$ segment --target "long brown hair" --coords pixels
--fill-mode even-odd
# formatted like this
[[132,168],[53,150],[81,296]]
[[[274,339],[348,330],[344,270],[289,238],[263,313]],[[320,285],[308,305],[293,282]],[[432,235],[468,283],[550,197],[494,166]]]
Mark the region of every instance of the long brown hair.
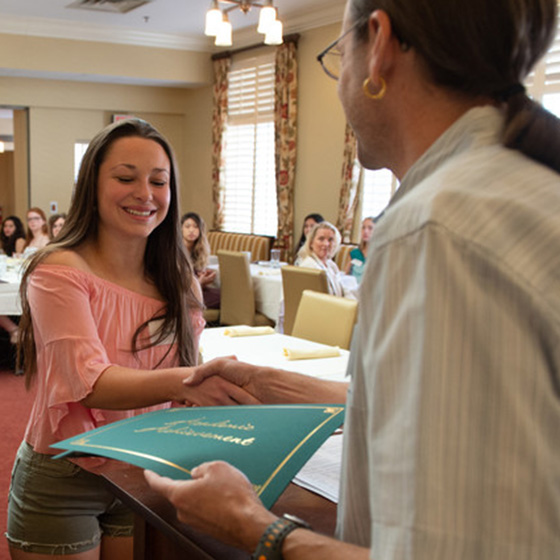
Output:
[[196,212],[188,212],[181,217],[181,227],[187,219],[193,220],[196,224],[199,230],[199,236],[195,241],[190,252],[191,263],[196,273],[203,271],[207,267],[210,248],[206,234],[206,228],[204,220]]
[[507,147],[517,150],[555,170],[560,172],[560,120],[529,98],[521,85],[533,67],[546,52],[554,38],[556,30],[557,0],[351,0],[351,19],[358,24],[355,36],[360,42],[368,38],[367,16],[377,9],[385,11],[391,19],[393,32],[400,42],[413,48],[419,54],[429,78],[436,84],[464,95],[488,97],[503,105],[505,110],[505,124],[501,142]]
[[[20,291],[23,311],[20,323],[20,338],[18,346],[18,365],[24,365],[28,387],[36,373],[37,359],[32,322],[32,315],[26,293],[30,277],[37,265],[53,252],[77,247],[87,240],[95,239],[98,231],[97,190],[99,169],[113,143],[120,138],[139,137],[155,141],[162,147],[169,159],[171,168],[170,181],[171,200],[168,212],[163,221],[149,236],[144,257],[145,274],[154,283],[165,302],[160,312],[139,327],[133,336],[132,347],[133,352],[159,344],[169,336],[173,336],[180,366],[188,366],[196,362],[189,310],[194,307],[202,308],[192,290],[193,272],[184,249],[180,227],[179,183],[173,150],[167,140],[147,122],[137,119],[130,119],[113,124],[100,131],[91,141],[82,161],[74,195],[64,227],[57,238],[33,256],[23,277]],[[163,320],[155,341],[141,336],[150,322],[157,319]]]

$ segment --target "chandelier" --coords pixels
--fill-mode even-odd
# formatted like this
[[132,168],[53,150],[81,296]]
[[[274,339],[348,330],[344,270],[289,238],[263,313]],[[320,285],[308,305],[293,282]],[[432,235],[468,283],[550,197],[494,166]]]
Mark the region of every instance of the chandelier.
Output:
[[[257,31],[265,35],[264,43],[268,45],[277,45],[282,44],[283,27],[282,23],[277,17],[277,11],[273,4],[273,0],[264,0],[264,4],[251,0],[212,0],[210,8],[206,14],[205,35],[215,37],[215,46],[232,46],[232,27],[228,17],[228,13],[235,9],[239,9],[246,15],[253,7],[260,8],[259,21]],[[230,6],[220,10],[219,3],[230,4]]]

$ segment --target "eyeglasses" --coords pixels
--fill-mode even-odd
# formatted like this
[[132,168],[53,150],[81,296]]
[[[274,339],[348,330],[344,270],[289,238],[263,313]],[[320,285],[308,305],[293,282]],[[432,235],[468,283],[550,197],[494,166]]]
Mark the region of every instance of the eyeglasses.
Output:
[[27,218],[27,222],[36,221],[41,220],[42,218],[38,216],[32,216]]
[[340,74],[340,69],[341,53],[338,47],[341,40],[356,29],[365,20],[362,18],[357,21],[345,32],[323,50],[322,52],[317,55],[317,59],[325,73],[330,77],[338,81]]
[[[325,73],[330,77],[338,81],[340,75],[341,53],[338,47],[341,40],[365,22],[369,17],[369,15],[358,19],[352,26],[329,45],[320,53],[317,55],[317,59]],[[399,41],[402,51],[405,52],[410,49],[410,44],[402,39],[395,29],[393,27],[393,32]]]

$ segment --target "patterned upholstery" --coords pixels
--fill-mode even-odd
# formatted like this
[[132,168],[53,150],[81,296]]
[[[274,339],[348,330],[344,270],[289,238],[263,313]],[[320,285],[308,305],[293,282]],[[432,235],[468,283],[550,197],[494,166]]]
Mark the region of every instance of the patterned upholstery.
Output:
[[274,238],[266,236],[216,231],[210,231],[207,235],[210,246],[211,254],[216,255],[219,250],[240,251],[251,251],[251,261],[270,260],[270,251]]

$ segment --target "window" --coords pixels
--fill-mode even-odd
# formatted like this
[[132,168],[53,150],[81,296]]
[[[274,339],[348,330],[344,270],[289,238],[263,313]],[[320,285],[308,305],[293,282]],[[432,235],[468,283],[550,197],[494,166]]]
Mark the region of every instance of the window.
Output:
[[79,171],[83,157],[88,147],[89,142],[83,141],[75,142],[74,147],[74,183],[78,182],[77,181]]
[[399,185],[396,177],[389,169],[382,169],[373,171],[364,169],[362,175],[362,209],[361,216],[362,221],[366,217],[376,217],[383,212]]
[[225,196],[224,209],[224,229],[228,231],[276,236],[277,232],[277,204],[275,170],[274,109],[274,93],[275,71],[274,53],[267,54],[237,62],[233,61],[229,76],[228,103],[228,119],[225,134],[224,169]]
[[560,22],[559,20],[556,35],[554,42],[547,53],[526,80],[526,84],[529,94],[536,100],[540,101],[544,107],[560,118]]

